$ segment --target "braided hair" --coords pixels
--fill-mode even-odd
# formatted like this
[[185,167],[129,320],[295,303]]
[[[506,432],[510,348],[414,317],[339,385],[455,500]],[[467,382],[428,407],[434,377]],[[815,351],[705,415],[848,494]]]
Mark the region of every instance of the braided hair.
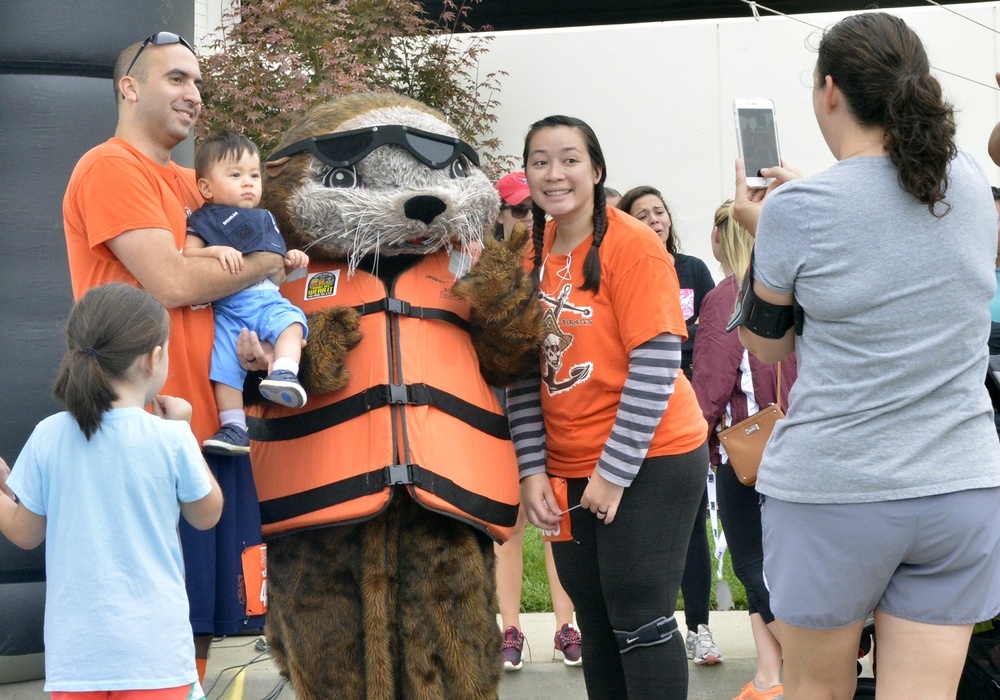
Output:
[[[523,154],[523,160],[526,171],[528,166],[528,157],[532,138],[541,129],[563,126],[578,129],[583,136],[591,162],[593,167],[602,170],[599,180],[594,187],[593,240],[584,262],[584,282],[579,288],[583,291],[592,290],[595,294],[599,293],[601,269],[599,249],[607,230],[606,194],[604,186],[607,174],[604,155],[596,135],[591,127],[580,119],[561,115],[553,115],[533,123],[526,135]],[[538,204],[533,202],[533,221],[532,234],[533,256],[533,277],[540,281],[541,274],[543,241],[545,225],[545,212]]]

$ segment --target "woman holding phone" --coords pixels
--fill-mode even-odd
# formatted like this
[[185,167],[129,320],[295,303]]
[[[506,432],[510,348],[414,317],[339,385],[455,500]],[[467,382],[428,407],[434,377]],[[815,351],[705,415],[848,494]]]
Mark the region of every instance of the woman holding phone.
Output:
[[687,692],[687,664],[684,640],[673,617],[687,546],[704,483],[707,427],[687,378],[680,372],[681,342],[686,334],[676,273],[665,248],[649,227],[605,204],[605,158],[592,128],[578,119],[555,115],[532,124],[524,144],[524,165],[534,207],[532,244],[526,266],[539,284],[545,334],[540,361],[541,374],[511,386],[508,393],[511,432],[519,462],[522,502],[530,522],[557,537],[552,548],[559,577],[575,606],[582,633],[585,683],[590,698],[684,698]]
[[[856,650],[864,618],[875,610],[879,698],[954,699],[974,623],[1000,613],[1000,453],[985,385],[989,307],[995,288],[996,215],[987,179],[975,159],[955,147],[955,121],[917,36],[901,19],[881,12],[846,17],[827,31],[820,42],[812,97],[819,128],[838,163],[818,175],[798,180],[781,167],[763,173],[777,179],[768,190],[748,191],[742,167],[737,168],[736,217],[756,235],[751,297],[743,306],[769,309],[779,322],[740,327],[740,338],[751,352],[768,363],[797,352],[799,372],[786,419],[776,426],[760,467],[757,488],[762,494],[764,569],[783,652],[785,700],[852,698],[856,681]],[[800,318],[801,336],[791,324]]]

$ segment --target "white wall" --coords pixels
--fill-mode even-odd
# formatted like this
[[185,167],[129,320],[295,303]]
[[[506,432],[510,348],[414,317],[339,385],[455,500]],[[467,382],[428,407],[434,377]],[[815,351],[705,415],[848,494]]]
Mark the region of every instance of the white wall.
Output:
[[[608,184],[621,191],[645,183],[659,188],[667,198],[684,251],[704,259],[717,278],[722,277],[708,244],[712,215],[719,204],[731,195],[736,144],[731,105],[734,97],[769,97],[774,99],[783,157],[808,175],[834,163],[811,113],[811,76],[820,32],[791,19],[765,15],[757,22],[749,18],[496,33],[480,70],[505,70],[495,135],[503,140],[504,150],[519,157],[529,123],[556,112],[582,118],[596,130],[608,163]],[[939,7],[924,7],[889,10],[905,19],[923,39],[933,66],[986,83],[985,87],[936,71],[948,98],[955,104],[959,147],[977,155],[993,184],[998,184],[999,172],[986,155],[987,136],[1000,117],[1000,101],[993,76],[1000,65],[997,34]],[[990,27],[998,27],[999,2],[948,6]],[[847,13],[797,15],[802,20],[824,28]]]
[[236,4],[239,0],[194,0],[195,10],[195,32],[194,32],[196,47],[202,49],[207,43],[211,41],[215,32],[222,23],[222,14],[228,11],[232,5]]

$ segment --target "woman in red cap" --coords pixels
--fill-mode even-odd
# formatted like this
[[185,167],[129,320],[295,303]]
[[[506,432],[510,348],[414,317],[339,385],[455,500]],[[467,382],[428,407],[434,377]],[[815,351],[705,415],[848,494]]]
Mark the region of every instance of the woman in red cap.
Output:
[[499,240],[505,239],[510,233],[517,222],[524,222],[530,231],[532,224],[532,203],[526,179],[524,172],[512,172],[499,179],[495,186],[501,198],[501,207],[494,233],[495,237]]

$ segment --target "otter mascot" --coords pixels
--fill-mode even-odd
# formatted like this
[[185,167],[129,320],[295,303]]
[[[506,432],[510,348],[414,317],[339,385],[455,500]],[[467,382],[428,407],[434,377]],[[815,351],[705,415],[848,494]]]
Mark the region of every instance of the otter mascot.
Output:
[[268,637],[277,663],[301,700],[496,698],[501,670],[501,638],[496,622],[493,540],[505,541],[516,521],[519,498],[517,468],[504,413],[490,386],[501,386],[539,366],[541,325],[533,284],[522,268],[527,230],[503,244],[482,237],[495,223],[500,202],[473,149],[458,138],[441,114],[412,99],[386,94],[359,94],[312,108],[286,135],[266,163],[263,205],[274,214],[289,248],[306,250],[312,260],[305,276],[285,282],[281,292],[308,313],[309,333],[299,375],[310,398],[302,410],[258,403],[251,421],[252,459],[268,550]]

